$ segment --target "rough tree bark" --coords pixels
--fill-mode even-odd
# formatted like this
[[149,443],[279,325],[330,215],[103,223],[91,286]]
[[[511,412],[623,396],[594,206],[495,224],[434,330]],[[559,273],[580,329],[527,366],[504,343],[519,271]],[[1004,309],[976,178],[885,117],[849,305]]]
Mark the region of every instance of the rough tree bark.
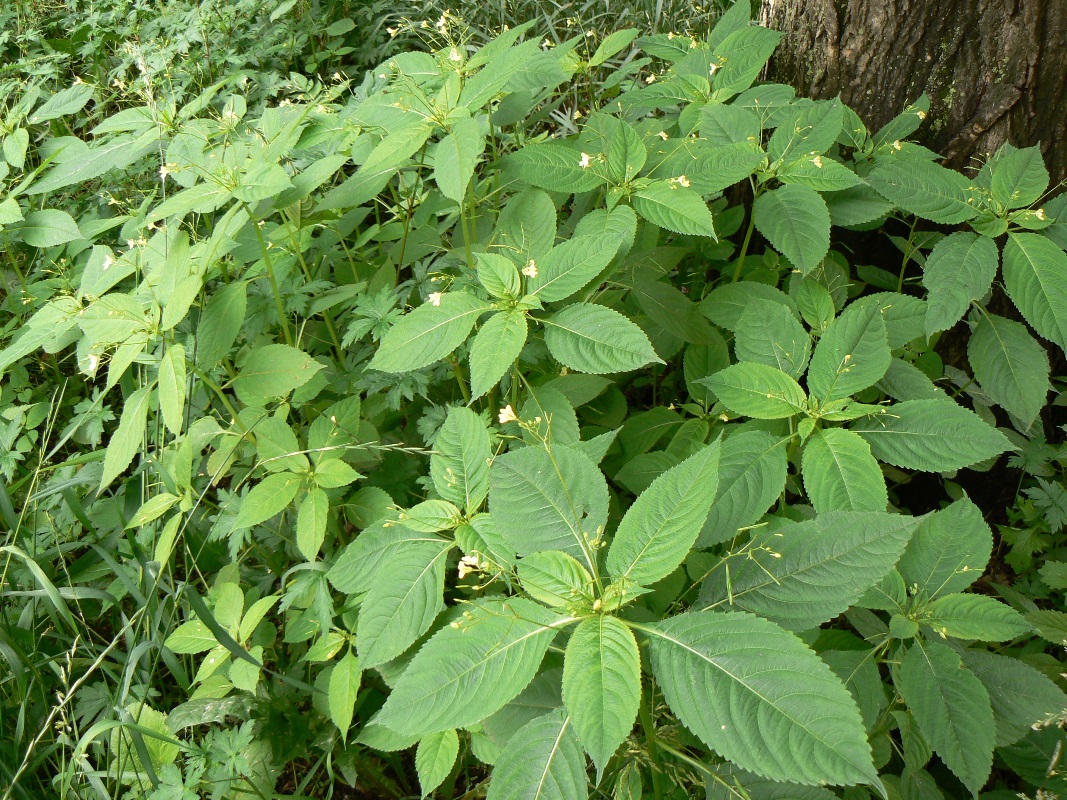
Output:
[[1067,177],[1067,2],[1063,0],[763,0],[763,22],[786,33],[771,70],[775,77],[813,98],[840,96],[875,130],[925,91],[931,98],[931,115],[916,137],[947,158],[946,165],[963,168],[1008,141],[1020,147],[1041,143],[1054,183]]

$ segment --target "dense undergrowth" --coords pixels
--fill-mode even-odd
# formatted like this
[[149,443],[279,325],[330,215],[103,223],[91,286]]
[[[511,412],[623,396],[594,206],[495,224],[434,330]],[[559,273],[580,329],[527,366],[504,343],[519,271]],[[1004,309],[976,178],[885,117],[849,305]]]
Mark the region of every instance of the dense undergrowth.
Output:
[[750,23],[748,9],[674,6],[411,5],[241,0],[235,3],[17,5],[1,12],[0,289],[0,797],[202,797],[681,798],[826,800],[1051,797],[1063,793],[1065,535],[1063,347],[1067,346],[1067,200],[1051,185],[1037,149],[1005,146],[969,175],[949,171],[910,138],[924,122],[925,97],[874,133],[840,101],[810,101],[760,77],[780,35]]

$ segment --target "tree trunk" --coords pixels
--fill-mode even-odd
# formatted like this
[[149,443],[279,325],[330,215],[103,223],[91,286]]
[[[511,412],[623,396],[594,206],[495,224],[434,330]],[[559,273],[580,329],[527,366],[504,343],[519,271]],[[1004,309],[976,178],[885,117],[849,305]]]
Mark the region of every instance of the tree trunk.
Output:
[[922,142],[946,157],[946,165],[958,168],[974,165],[1006,141],[1021,147],[1041,143],[1054,184],[1067,177],[1067,3],[1063,0],[763,0],[763,23],[786,33],[772,66],[772,76],[812,98],[840,96],[875,131],[925,91],[932,101],[929,117],[916,136]]

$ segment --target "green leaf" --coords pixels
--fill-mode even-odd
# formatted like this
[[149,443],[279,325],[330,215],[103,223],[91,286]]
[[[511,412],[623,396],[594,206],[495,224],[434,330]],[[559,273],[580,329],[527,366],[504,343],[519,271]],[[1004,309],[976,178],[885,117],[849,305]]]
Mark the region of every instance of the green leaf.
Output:
[[830,149],[841,132],[844,122],[844,107],[839,99],[818,101],[797,108],[794,114],[781,121],[768,143],[767,151],[770,161],[786,165],[779,176],[800,164],[807,164],[817,170],[831,159],[813,161],[813,157]]
[[458,291],[441,294],[436,301],[427,301],[400,319],[382,338],[377,351],[367,368],[393,373],[410,372],[429,365],[447,356],[466,340],[479,316],[489,309],[485,303],[473,295]]
[[168,347],[160,363],[159,374],[159,406],[164,422],[169,430],[176,435],[180,435],[184,420],[184,410],[186,399],[186,359],[184,347],[176,342]]
[[764,299],[784,305],[796,316],[796,306],[792,298],[777,288],[753,281],[740,281],[742,282],[722,284],[711,291],[700,303],[701,312],[716,325],[730,331],[735,331],[742,315],[749,305],[757,299]]
[[942,594],[927,607],[927,614],[924,621],[942,635],[962,639],[988,641],[1008,641],[1031,631],[1031,626],[1016,610],[993,598],[975,594],[960,594]]
[[758,419],[778,419],[791,417],[807,410],[807,399],[804,391],[794,379],[780,370],[762,364],[742,363],[730,366],[701,381],[709,386],[722,403],[734,413]]
[[551,453],[540,447],[529,446],[503,454],[494,459],[490,472],[489,506],[496,526],[521,556],[545,550],[558,550],[568,553],[583,562],[592,572],[596,571],[590,541],[602,534],[607,521],[608,505],[607,485],[600,471],[588,458],[571,448],[554,447]]
[[478,253],[476,257],[478,278],[483,287],[493,296],[498,298],[517,297],[521,289],[519,272],[512,260],[501,255],[492,253]]
[[807,383],[809,392],[826,403],[847,398],[873,385],[884,376],[890,365],[891,355],[881,308],[874,304],[852,305],[832,322],[816,346],[808,373]]
[[92,180],[112,169],[120,169],[128,167],[158,145],[158,132],[153,129],[139,136],[124,136],[115,138],[103,144],[91,147],[74,160],[61,162],[29,187],[25,193],[29,195],[41,194]]
[[545,321],[545,342],[554,358],[562,364],[578,372],[598,374],[625,372],[637,369],[650,363],[663,363],[653,349],[646,334],[638,326],[621,314],[604,306],[592,303],[573,303]]
[[879,783],[859,711],[848,689],[801,640],[770,622],[746,613],[685,613],[647,627],[653,671],[673,712],[707,746],[740,767],[769,778],[810,785]]
[[821,513],[816,519],[786,525],[758,538],[750,557],[732,562],[728,570],[720,567],[706,579],[700,591],[701,604],[714,608],[729,604],[768,618],[788,629],[798,631],[808,630],[841,614],[893,569],[914,531],[918,521],[911,517],[880,512],[840,512]]
[[459,738],[454,728],[425,736],[421,739],[416,750],[415,765],[423,798],[429,795],[447,778],[455,763],[459,750]]
[[102,492],[116,477],[126,470],[138,453],[142,451],[143,440],[146,432],[147,417],[151,393],[151,386],[136,390],[128,397],[123,405],[119,424],[109,442],[106,451],[98,492]]
[[197,329],[195,356],[197,367],[206,370],[212,368],[227,354],[233,345],[244,323],[247,301],[247,285],[242,282],[235,282],[216,290],[208,300]]
[[282,512],[294,499],[303,481],[301,477],[292,473],[282,472],[269,475],[254,486],[243,499],[240,509],[233,524],[233,529],[238,530],[260,524]]
[[265,160],[256,159],[239,175],[237,186],[232,190],[235,197],[242,202],[252,204],[269,198],[276,197],[292,186],[289,175],[281,165]]
[[867,443],[858,434],[839,428],[830,428],[817,431],[805,445],[802,460],[802,471],[805,490],[813,507],[820,513],[832,511],[885,511],[888,504],[888,496],[884,476]]
[[434,452],[430,460],[430,473],[434,486],[441,497],[463,507],[469,513],[476,511],[488,493],[489,477],[489,462],[491,451],[489,436],[484,424],[477,414],[466,408],[458,407],[450,410],[434,441]]
[[76,113],[83,108],[92,96],[93,87],[85,83],[80,83],[58,92],[54,94],[31,114],[27,121],[32,124],[49,121],[64,116]]
[[40,248],[47,248],[61,245],[85,238],[74,219],[66,212],[53,209],[48,209],[28,213],[24,222],[19,229],[23,241],[28,245]]
[[696,191],[685,187],[675,180],[664,180],[652,184],[634,193],[633,200],[634,209],[645,219],[662,228],[676,233],[709,237],[717,241],[712,213],[703,199]]
[[376,667],[402,654],[426,631],[444,608],[443,597],[446,562],[452,543],[443,540],[435,542],[410,543],[398,550],[371,585],[360,606],[356,631],[357,652],[364,667]]
[[316,559],[325,537],[329,507],[329,498],[322,489],[316,488],[308,492],[299,503],[297,521],[297,544],[300,551],[309,562]]
[[361,477],[353,468],[339,458],[328,458],[319,461],[312,476],[315,483],[322,488],[339,488],[350,484]]
[[347,734],[351,724],[361,679],[361,667],[358,659],[350,650],[338,662],[331,671],[328,687],[328,705],[330,718],[341,732],[343,738],[347,740]]
[[618,53],[635,39],[640,31],[636,29],[626,29],[613,32],[605,37],[589,61],[589,66],[594,67],[604,63],[605,61]]
[[1067,255],[1049,239],[1039,234],[1025,233],[1011,233],[1004,247],[1003,258],[1003,274],[1008,295],[1030,325],[1043,337],[1055,343],[1063,350],[1067,350]]
[[661,475],[637,498],[620,523],[608,553],[606,565],[610,574],[638,586],[650,586],[672,573],[682,562],[696,541],[717,494],[720,442],[707,446]]
[[518,576],[525,591],[533,598],[551,607],[562,607],[575,604],[583,599],[591,597],[593,580],[587,569],[571,556],[559,551],[545,551],[532,554],[520,560],[517,565]]
[[763,364],[777,369],[796,379],[800,378],[806,368],[811,350],[811,338],[786,305],[757,297],[747,307],[736,324],[734,342],[735,353],[739,361]]
[[463,203],[468,185],[474,173],[476,164],[485,147],[485,138],[482,134],[478,121],[471,117],[465,117],[456,122],[449,133],[444,136],[437,147],[434,163],[434,178],[441,192],[450,199],[458,203]]
[[761,195],[753,204],[753,214],[756,227],[776,249],[804,274],[809,273],[822,262],[829,249],[830,237],[830,215],[822,196],[806,186],[791,184]]
[[208,628],[199,620],[194,619],[180,625],[167,638],[163,645],[176,654],[196,654],[208,651],[219,644]]
[[234,391],[243,402],[250,405],[261,405],[263,400],[282,397],[308,382],[323,366],[308,354],[289,345],[271,344],[253,350],[250,356],[245,360],[233,382]]
[[588,191],[602,185],[605,181],[592,170],[581,167],[582,154],[571,146],[561,142],[548,141],[529,144],[504,158],[504,164],[526,183],[548,190],[575,193]]
[[746,431],[729,436],[721,445],[718,494],[698,540],[698,546],[703,548],[728,540],[737,534],[738,529],[755,523],[780,496],[785,486],[788,466],[785,449],[785,442],[763,431]]
[[923,274],[923,285],[928,290],[925,330],[928,337],[939,331],[949,329],[963,317],[972,302],[981,298],[989,289],[998,269],[998,251],[993,239],[970,232],[955,232],[937,242],[927,257]]
[[526,315],[518,311],[505,311],[496,314],[486,321],[475,336],[470,350],[471,398],[478,399],[495,387],[517,358],[526,342],[528,331]]
[[383,190],[391,178],[403,164],[423,147],[429,138],[434,126],[428,123],[400,125],[377,144],[358,171],[342,183],[327,192],[319,202],[319,209],[338,209],[358,206],[371,200]]
[[[509,199],[499,217],[495,234],[495,241],[510,260],[525,267],[531,259],[538,263],[554,247],[557,231],[557,214],[555,206],[549,195],[540,189],[530,187]],[[516,274],[515,279],[517,285],[518,278]]]
[[982,683],[989,695],[996,724],[996,746],[1003,747],[1016,743],[1030,733],[1032,726],[1063,715],[1067,710],[1067,695],[1037,669],[1015,658],[980,651],[966,650],[961,655],[964,664]]
[[932,642],[915,642],[905,654],[898,673],[898,687],[923,735],[944,762],[975,796],[986,782],[990,773],[995,739],[995,724],[989,696],[979,679],[962,667],[960,656],[949,647]]
[[1006,437],[971,411],[960,406],[951,399],[910,400],[890,406],[885,413],[851,426],[869,443],[875,458],[898,467],[933,472],[959,469],[996,456],[1012,447]]
[[598,615],[584,621],[576,628],[567,645],[563,675],[563,697],[579,740],[592,759],[599,775],[631,731],[637,716],[641,692],[641,661],[634,635],[624,623],[610,616]]
[[1015,417],[1027,428],[1031,425],[1044,406],[1049,384],[1050,365],[1047,353],[1022,324],[990,313],[983,313],[968,342],[968,358],[975,377],[989,397]]
[[546,303],[565,299],[581,289],[602,272],[614,257],[618,244],[618,237],[613,234],[588,234],[574,237],[553,248],[536,266],[538,274],[527,281],[527,291]]
[[473,601],[456,627],[447,626],[438,631],[417,653],[392,690],[377,720],[381,724],[403,735],[421,735],[472,725],[493,714],[525,688],[534,676],[557,630],[568,622],[529,600],[511,598],[504,600],[487,598]]
[[1048,186],[1050,178],[1038,146],[1019,149],[1013,149],[1008,153],[999,152],[992,162],[991,192],[994,200],[1011,209],[1027,207],[1038,201]]
[[586,800],[589,794],[584,754],[575,736],[571,718],[558,710],[537,717],[524,725],[508,740],[513,744],[502,751],[494,769],[486,800]]
[[710,327],[708,322],[700,312],[698,305],[689,300],[683,292],[671,284],[663,281],[642,280],[631,287],[631,293],[643,313],[653,322],[684,341],[700,344],[720,343],[722,337]]
[[388,571],[388,565],[400,550],[427,542],[439,545],[445,541],[436,535],[416,532],[391,522],[387,524],[383,522],[375,525],[362,532],[355,541],[348,545],[327,574],[328,581],[339,591],[349,594],[359,594],[367,591],[382,571]]
[[777,177],[785,184],[798,184],[819,192],[836,192],[862,185],[864,181],[846,166],[828,157],[818,156],[805,157],[791,164],[777,173]]
[[713,75],[713,85],[716,93],[728,97],[743,91],[753,83],[774,51],[783,34],[763,27],[753,26],[741,28],[728,35],[713,51],[719,68]]
[[[25,158],[29,143],[29,131],[25,128],[16,128],[6,135],[3,140],[2,154],[7,163],[16,169],[23,170],[25,166]],[[14,201],[15,197],[9,197],[7,201]],[[17,201],[14,207],[18,208]]]
[[925,517],[900,561],[899,568],[907,586],[913,586],[931,598],[965,590],[983,574],[990,558],[993,544],[992,533],[979,508],[968,498],[962,498],[943,509]]
[[957,224],[977,216],[978,210],[967,202],[971,196],[970,181],[966,176],[931,162],[897,158],[882,164],[867,176],[868,183],[881,195],[904,211],[934,222],[944,224]]

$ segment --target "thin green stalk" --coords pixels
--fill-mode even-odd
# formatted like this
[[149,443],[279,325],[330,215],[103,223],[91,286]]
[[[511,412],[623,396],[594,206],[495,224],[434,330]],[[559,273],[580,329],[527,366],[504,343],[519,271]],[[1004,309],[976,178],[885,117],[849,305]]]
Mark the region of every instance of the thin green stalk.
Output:
[[[737,282],[740,278],[743,266],[754,229],[754,211],[750,211],[750,217],[746,232],[734,271],[732,282]],[[758,192],[754,191],[753,203],[758,196]]]
[[249,216],[264,258],[264,262],[271,285],[277,311],[284,338],[287,344],[291,346],[295,343],[289,327],[284,305],[274,271],[273,264],[267,245],[259,225],[259,220],[256,220],[247,204],[242,204]]
[[642,692],[639,709],[639,718],[648,748],[649,756],[653,766],[651,771],[654,796],[655,800],[662,800],[664,795],[662,786],[663,774],[662,764],[659,753],[658,739],[644,693]]

